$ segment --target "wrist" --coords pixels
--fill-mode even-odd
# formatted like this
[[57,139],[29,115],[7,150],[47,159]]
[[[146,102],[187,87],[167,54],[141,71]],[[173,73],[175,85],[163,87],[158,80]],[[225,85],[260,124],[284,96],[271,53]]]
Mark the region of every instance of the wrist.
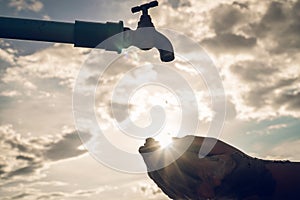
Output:
[[265,161],[266,163],[266,167],[271,173],[276,182],[276,188],[274,196],[278,199],[298,199],[300,190],[300,163],[298,163],[287,161]]
[[275,190],[276,184],[271,172],[266,166],[266,162],[260,159],[254,158],[240,152],[236,152],[231,155],[232,159],[236,162],[236,166],[231,173],[226,176],[222,182],[222,187],[217,188],[218,195],[238,199],[245,199],[251,197],[257,197],[260,199],[267,199],[272,197]]

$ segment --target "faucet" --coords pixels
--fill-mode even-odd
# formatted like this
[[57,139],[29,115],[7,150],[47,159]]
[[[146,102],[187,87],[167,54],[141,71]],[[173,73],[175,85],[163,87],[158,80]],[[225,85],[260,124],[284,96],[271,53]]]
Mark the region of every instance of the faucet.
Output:
[[[142,11],[142,14],[136,30],[132,30],[124,26],[122,21],[101,23],[80,21],[76,20],[75,23],[70,23],[51,21],[27,19],[4,17],[0,17],[0,38],[41,41],[47,42],[68,43],[74,44],[75,47],[97,48],[104,49],[108,51],[114,51],[121,53],[122,49],[127,48],[131,46],[135,46],[142,50],[148,50],[153,48],[157,48],[160,54],[161,61],[168,62],[174,60],[174,53],[172,45],[168,38],[156,30],[147,9],[158,6],[158,1],[152,1],[152,2],[135,7],[131,9],[132,13]],[[106,40],[112,36],[113,40]]]
[[148,13],[148,9],[158,6],[158,2],[156,1],[152,1],[152,2],[135,7],[131,8],[132,13],[136,13],[142,10],[142,14],[138,23],[138,28],[134,31],[128,30],[128,31],[125,37],[128,41],[129,39],[129,44],[130,44],[139,48],[142,50],[148,50],[154,48],[152,47],[157,48],[160,54],[160,57],[161,61],[165,62],[169,62],[175,59],[173,47],[171,43],[168,38],[161,33],[156,30],[153,24],[150,16]]

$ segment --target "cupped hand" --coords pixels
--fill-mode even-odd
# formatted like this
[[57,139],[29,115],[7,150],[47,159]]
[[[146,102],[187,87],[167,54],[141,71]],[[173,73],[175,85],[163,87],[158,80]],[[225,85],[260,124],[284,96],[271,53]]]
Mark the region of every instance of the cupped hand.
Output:
[[[158,142],[151,138],[147,139],[145,145],[140,147],[139,151],[143,157],[148,170],[148,175],[162,190],[166,194],[172,199],[251,199],[255,199],[261,196],[265,196],[270,193],[271,185],[274,185],[270,173],[265,169],[263,161],[255,158],[250,157],[239,150],[217,139],[191,136],[187,136],[182,138],[173,138],[173,142],[165,148],[161,148]],[[199,156],[199,151],[201,147],[210,149],[207,155]],[[167,163],[163,162],[167,159]],[[270,186],[265,186],[266,183]]]

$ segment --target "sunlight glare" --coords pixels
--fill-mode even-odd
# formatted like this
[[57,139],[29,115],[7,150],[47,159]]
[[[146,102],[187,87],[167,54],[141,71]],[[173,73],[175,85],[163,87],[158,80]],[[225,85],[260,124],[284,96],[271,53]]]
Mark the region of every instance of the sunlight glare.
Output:
[[161,147],[164,148],[165,148],[171,144],[172,142],[172,136],[169,134],[163,134],[161,135],[160,135],[156,137],[155,136],[155,140],[159,142]]

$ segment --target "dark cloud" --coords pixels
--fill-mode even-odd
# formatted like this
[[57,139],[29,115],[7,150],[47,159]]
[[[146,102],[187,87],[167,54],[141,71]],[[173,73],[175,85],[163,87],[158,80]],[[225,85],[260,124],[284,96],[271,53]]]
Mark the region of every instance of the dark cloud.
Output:
[[91,76],[89,77],[85,80],[85,84],[89,86],[93,86],[98,84],[99,77],[95,76]]
[[18,160],[22,160],[29,161],[30,162],[34,160],[34,158],[29,156],[20,155],[15,158]]
[[167,2],[174,8],[178,8],[180,3],[180,0],[168,0]]
[[54,161],[58,160],[67,159],[65,158],[75,157],[82,154],[86,152],[86,150],[81,150],[77,148],[82,145],[82,144],[78,135],[77,136],[77,132],[73,132],[65,135],[64,135],[62,139],[50,145],[50,148],[45,151],[45,157],[49,159]]
[[41,163],[37,164],[30,163],[30,165],[28,166],[19,168],[8,173],[4,176],[4,179],[8,179],[13,177],[16,176],[24,176],[32,174],[38,169],[42,167],[43,165]]
[[162,193],[161,189],[153,185],[143,185],[139,187],[140,191],[144,194],[148,196],[151,195],[155,196]]
[[[262,44],[264,48],[272,54],[280,54],[290,52],[298,52],[300,45],[300,39],[299,35],[300,29],[300,16],[299,12],[300,8],[300,0],[294,3],[288,2],[273,1],[269,3],[266,12],[262,14],[249,5],[236,1],[231,4],[221,4],[210,11],[210,29],[215,32],[216,36],[212,38],[207,38],[203,40],[204,44],[208,43],[209,48],[214,48],[215,52],[228,50],[224,53],[229,53],[231,48],[236,48],[238,43],[246,48],[253,47],[256,43],[257,40]],[[234,51],[231,53],[239,53]],[[225,49],[221,47],[228,47]]]
[[248,9],[249,7],[248,3],[243,3],[235,1],[231,4],[234,5],[238,6],[242,9]]
[[9,197],[12,199],[22,199],[30,197],[30,199],[38,199],[36,200],[45,199],[51,199],[60,197],[64,197],[68,195],[65,193],[57,192],[49,193],[45,194],[36,192],[35,193],[30,191],[31,192],[22,192],[13,196]]
[[5,180],[10,179],[14,177],[31,177],[40,176],[38,171],[46,164],[49,162],[54,161],[65,159],[78,156],[86,152],[85,150],[79,150],[78,147],[82,144],[76,132],[72,132],[65,134],[60,138],[55,140],[55,137],[49,138],[45,137],[25,138],[15,132],[10,125],[1,129],[0,139],[1,139],[0,147],[2,151],[5,155],[6,159],[0,159],[0,177]]
[[216,34],[227,33],[232,32],[232,29],[237,25],[243,21],[244,21],[245,17],[245,15],[242,10],[238,7],[234,6],[235,4],[232,5],[228,4],[222,4],[210,11],[211,16],[211,20],[210,24],[211,28],[215,31]]
[[122,104],[114,102],[111,105],[112,109],[113,107],[114,114],[111,109],[109,109],[110,111],[109,113],[112,118],[117,120],[119,123],[123,121],[128,118],[129,114],[125,111],[128,110],[128,111],[134,106],[131,104]]
[[241,97],[243,100],[245,105],[249,106],[257,110],[262,109],[267,107],[272,108],[275,110],[284,110],[288,112],[293,112],[300,109],[300,97],[299,90],[296,86],[299,82],[299,77],[296,73],[293,76],[287,77],[282,76],[283,68],[288,67],[280,63],[268,63],[263,61],[259,61],[247,60],[248,61],[243,61],[233,64],[230,68],[231,72],[240,80],[242,84],[249,88],[245,91],[241,91]]
[[227,34],[221,34],[214,37],[205,39],[201,41],[201,44],[205,46],[209,50],[217,54],[222,53],[238,53],[242,51],[248,51],[256,45],[256,38],[251,37],[249,38],[243,36],[230,33],[225,33]]
[[262,18],[261,22],[266,24],[266,25],[275,23],[279,23],[285,21],[287,19],[287,15],[284,12],[283,4],[279,2],[271,2],[267,11],[263,17]]
[[300,92],[299,88],[294,88],[286,90],[285,90],[281,92],[275,100],[276,104],[278,105],[285,106],[289,109],[297,111],[300,111]]
[[265,81],[267,79],[272,77],[272,73],[273,74],[276,72],[278,72],[277,66],[267,66],[269,65],[265,63],[260,61],[254,61],[250,60],[252,61],[243,61],[236,63],[230,67],[231,71],[232,72],[237,75],[244,81],[249,82]]
[[191,3],[187,0],[167,0],[167,2],[170,6],[171,5],[172,8],[177,9],[181,7],[190,6],[191,6]]
[[20,193],[22,194],[18,194],[16,195],[11,197],[11,199],[22,199],[26,197],[31,196],[31,194],[27,193]]
[[[201,42],[209,51],[218,55],[223,53],[228,54],[235,54],[243,52],[248,51],[257,44],[257,38],[252,34],[248,31],[240,31],[246,28],[249,23],[249,18],[251,11],[249,9],[245,9],[246,5],[240,3],[236,1],[231,4],[221,4],[209,11],[210,19],[209,24],[210,30],[214,32],[215,36],[208,38],[204,38]],[[240,30],[238,34],[236,30]]]
[[4,168],[7,166],[3,164],[0,164],[0,177],[2,177],[2,174],[6,173],[5,172]]
[[12,147],[10,148],[16,149],[21,152],[28,152],[28,147],[23,144],[17,143],[19,141],[10,140],[6,140],[6,143],[10,145]]
[[271,41],[275,44],[270,48],[268,50],[269,52],[277,54],[290,52],[291,51],[295,52],[299,50],[300,46],[300,39],[299,35],[300,29],[300,16],[299,12],[300,8],[300,1],[299,1],[291,5],[289,3],[277,2],[271,2],[265,14],[264,14],[259,22],[251,24],[252,29],[259,39],[263,41],[266,40]]
[[[251,90],[246,93],[242,95],[244,100],[245,100],[246,105],[252,106],[253,107],[257,109],[260,109],[269,106],[273,107],[276,110],[280,108],[284,108],[290,110],[299,109],[300,107],[292,107],[297,105],[298,104],[294,104],[296,96],[293,94],[282,94],[283,91],[285,91],[284,87],[292,86],[297,80],[297,78],[289,78],[291,79],[286,79],[278,80],[273,83],[267,83],[263,84],[258,82],[258,83],[253,85]],[[285,108],[286,105],[290,105],[289,108]],[[294,97],[293,99],[289,97]]]
[[[209,13],[210,17],[209,26],[215,36],[203,39],[201,43],[212,53],[219,57],[228,54],[235,56],[246,53],[254,58],[241,61],[230,60],[231,65],[230,70],[241,83],[241,90],[237,91],[232,95],[238,95],[242,100],[243,106],[250,107],[256,111],[263,110],[267,108],[276,112],[283,112],[286,114],[296,113],[300,106],[299,90],[295,87],[299,84],[299,75],[297,70],[292,69],[297,63],[299,57],[300,41],[300,0],[296,1],[273,1],[262,3],[262,9],[265,5],[265,11],[260,10],[256,10],[257,6],[253,2],[243,3],[245,2],[235,1],[231,4],[221,4],[212,9]],[[287,73],[292,71],[296,73]]]

